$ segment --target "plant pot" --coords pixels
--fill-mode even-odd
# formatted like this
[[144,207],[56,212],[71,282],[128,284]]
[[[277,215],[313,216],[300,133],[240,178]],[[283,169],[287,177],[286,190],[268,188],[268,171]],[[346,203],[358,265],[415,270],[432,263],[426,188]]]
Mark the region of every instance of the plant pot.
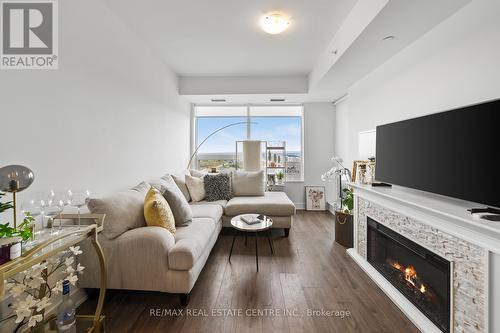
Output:
[[335,214],[335,241],[341,245],[348,248],[353,248],[353,215],[337,211]]
[[0,265],[10,261],[17,258],[21,255],[21,247],[22,237],[9,237],[5,238],[0,238]]

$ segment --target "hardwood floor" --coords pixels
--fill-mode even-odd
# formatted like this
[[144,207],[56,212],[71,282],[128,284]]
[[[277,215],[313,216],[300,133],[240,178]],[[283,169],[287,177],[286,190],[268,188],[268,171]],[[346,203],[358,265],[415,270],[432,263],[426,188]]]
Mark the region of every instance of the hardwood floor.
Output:
[[[333,216],[326,212],[310,212],[298,211],[289,238],[283,237],[281,230],[275,230],[273,236],[275,253],[272,257],[266,237],[259,238],[259,273],[256,272],[254,239],[249,237],[247,247],[242,236],[237,238],[230,264],[228,258],[232,238],[231,233],[222,232],[192,292],[189,306],[181,308],[177,295],[149,292],[108,291],[105,305],[106,331],[113,332],[300,332],[419,332],[416,328],[348,256],[344,248],[333,241]],[[95,305],[95,300],[88,300],[78,309],[83,314]],[[331,314],[318,312],[314,317],[308,316],[308,310],[330,310]],[[165,311],[184,309],[182,315],[165,314]],[[150,311],[160,311],[160,316],[151,316]],[[250,313],[259,309],[268,313]]]

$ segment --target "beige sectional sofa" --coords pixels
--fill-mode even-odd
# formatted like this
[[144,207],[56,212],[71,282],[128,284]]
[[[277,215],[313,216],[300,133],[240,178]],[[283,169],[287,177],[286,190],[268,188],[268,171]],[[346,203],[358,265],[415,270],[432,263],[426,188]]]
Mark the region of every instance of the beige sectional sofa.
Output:
[[[112,209],[101,212],[112,216],[104,221],[105,231],[98,237],[107,260],[108,278],[108,289],[146,290],[181,294],[181,304],[187,304],[190,292],[205,264],[222,228],[230,226],[231,217],[246,213],[256,213],[270,215],[274,220],[273,228],[283,228],[287,237],[292,224],[296,208],[284,192],[265,192],[264,196],[250,196],[234,197],[228,201],[221,200],[212,202],[204,201],[190,203],[193,216],[192,222],[186,226],[178,227],[174,235],[162,227],[148,227],[142,219],[135,204],[127,203],[125,209],[135,209],[132,213],[117,219],[114,209],[122,209],[119,204],[111,205]],[[80,280],[80,286],[86,288],[98,288],[98,262],[88,242],[81,246],[85,252],[78,259],[87,270]],[[107,229],[115,231],[123,228],[122,221],[128,220],[132,215],[135,221],[129,226],[125,226],[125,231],[114,238],[105,233]],[[142,189],[133,195],[137,203],[143,193]],[[107,198],[113,200],[113,196]]]

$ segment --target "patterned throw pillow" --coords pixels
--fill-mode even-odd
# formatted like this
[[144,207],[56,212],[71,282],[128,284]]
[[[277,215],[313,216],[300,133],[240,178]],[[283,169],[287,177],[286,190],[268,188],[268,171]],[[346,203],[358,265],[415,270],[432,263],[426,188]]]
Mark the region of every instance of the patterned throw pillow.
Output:
[[206,201],[229,200],[232,198],[231,183],[231,178],[230,174],[222,173],[214,175],[210,174],[205,175],[204,179],[204,183],[206,196]]
[[161,193],[155,188],[151,187],[146,196],[144,202],[144,215],[146,222],[148,226],[155,226],[162,227],[168,230],[173,234],[176,232],[175,223],[175,219],[173,215],[172,211],[168,203]]

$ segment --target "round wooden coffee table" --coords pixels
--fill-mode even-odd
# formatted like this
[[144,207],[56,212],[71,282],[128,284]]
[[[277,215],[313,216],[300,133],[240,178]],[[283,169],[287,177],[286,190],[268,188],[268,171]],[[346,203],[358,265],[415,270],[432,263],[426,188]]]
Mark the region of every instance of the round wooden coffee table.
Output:
[[[229,257],[229,262],[231,261],[231,257],[235,241],[238,231],[255,234],[255,246],[256,266],[258,272],[258,243],[257,239],[258,233],[264,231],[268,231],[267,236],[272,255],[274,251],[270,234],[270,229],[273,223],[272,219],[268,216],[257,214],[245,214],[236,216],[231,219],[231,224],[234,230],[234,234],[233,238],[230,252]],[[247,216],[262,217],[261,222],[253,224],[248,224],[240,219],[243,216]]]

